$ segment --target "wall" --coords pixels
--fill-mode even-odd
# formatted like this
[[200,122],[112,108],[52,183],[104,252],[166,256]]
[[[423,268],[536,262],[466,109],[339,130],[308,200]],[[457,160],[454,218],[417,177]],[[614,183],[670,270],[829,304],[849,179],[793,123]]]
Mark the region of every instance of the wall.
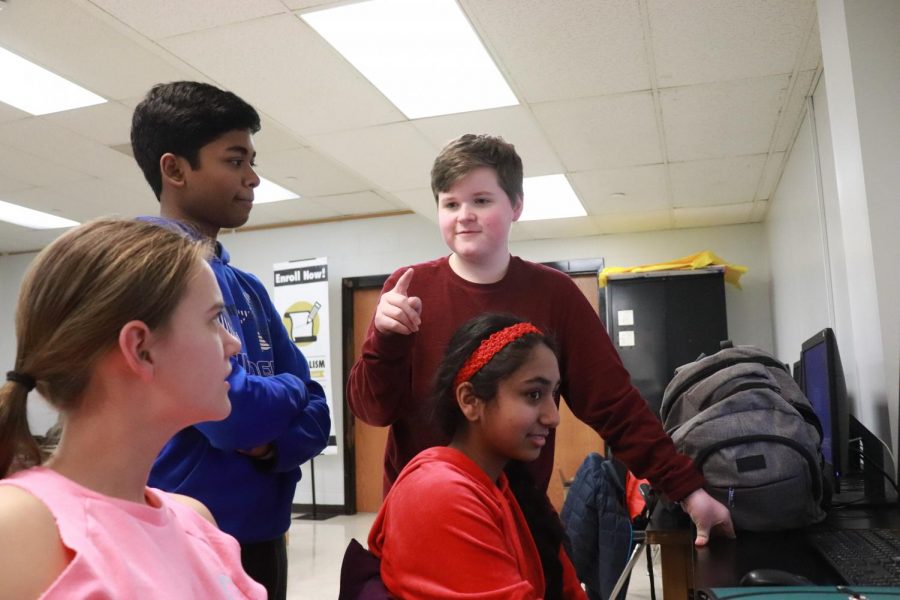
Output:
[[792,363],[798,359],[802,342],[824,327],[833,325],[830,291],[825,259],[825,243],[820,216],[820,204],[815,136],[811,115],[807,113],[800,128],[777,189],[771,201],[767,222],[767,236],[770,254],[773,258],[771,265],[771,302],[773,313],[775,351],[787,362]]
[[834,166],[835,200],[825,197],[825,207],[836,206],[841,229],[831,241],[841,246],[846,280],[846,314],[849,321],[857,391],[856,416],[885,441],[890,441],[897,451],[898,383],[900,376],[900,272],[895,265],[900,251],[895,229],[900,217],[896,191],[900,185],[900,114],[895,105],[900,86],[900,4],[889,0],[821,0],[818,5],[827,104],[825,111],[817,111],[817,124],[827,122],[831,143],[820,155],[825,166],[830,158]]
[[880,406],[874,407],[873,418],[887,414],[892,427],[891,440],[898,440],[898,412],[900,389],[900,269],[896,263],[900,254],[897,227],[900,222],[900,112],[897,101],[900,95],[900,3],[895,0],[844,1],[853,75],[853,87],[856,103],[874,266],[883,360],[885,410]]

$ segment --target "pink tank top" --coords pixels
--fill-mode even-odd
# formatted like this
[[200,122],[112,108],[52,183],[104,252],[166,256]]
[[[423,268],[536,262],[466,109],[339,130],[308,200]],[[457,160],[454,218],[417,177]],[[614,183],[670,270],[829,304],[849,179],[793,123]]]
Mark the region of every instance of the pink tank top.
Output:
[[266,599],[265,589],[246,575],[241,565],[239,544],[232,537],[222,532],[190,508],[172,499],[165,492],[146,487],[148,506],[102,495],[85,488],[47,468],[37,467],[16,474],[0,481],[0,485],[13,485],[29,492],[45,504],[55,519],[63,544],[74,552],[74,558],[41,597],[45,600],[84,598],[98,599],[149,598],[162,600],[206,598],[239,599]]

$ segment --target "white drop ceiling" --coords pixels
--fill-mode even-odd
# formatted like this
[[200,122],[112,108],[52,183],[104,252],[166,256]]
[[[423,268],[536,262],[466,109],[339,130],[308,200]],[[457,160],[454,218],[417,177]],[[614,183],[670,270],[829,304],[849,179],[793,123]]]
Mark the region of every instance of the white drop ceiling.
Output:
[[[256,206],[247,227],[321,220],[410,210],[434,220],[434,203],[428,186],[431,161],[446,141],[467,132],[500,134],[518,147],[528,176],[565,173],[587,209],[586,217],[516,224],[514,240],[738,224],[763,220],[821,64],[815,0],[460,0],[460,5],[520,101],[518,106],[410,121],[300,18],[303,12],[341,3],[321,0],[10,0],[0,4],[0,45],[110,100],[107,104],[36,117],[0,103],[0,199],[79,220],[107,214],[130,216],[155,213],[157,202],[128,152],[131,110],[154,83],[183,79],[206,81],[236,92],[260,110],[264,127],[256,138],[260,174],[301,195],[302,199]],[[42,247],[60,232],[31,230],[0,222],[0,253],[29,251]]]

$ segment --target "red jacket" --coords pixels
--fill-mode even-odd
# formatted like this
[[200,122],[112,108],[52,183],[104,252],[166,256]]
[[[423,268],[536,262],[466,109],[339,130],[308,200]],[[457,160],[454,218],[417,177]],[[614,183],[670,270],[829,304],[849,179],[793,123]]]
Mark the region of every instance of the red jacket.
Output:
[[[544,597],[545,587],[540,558],[524,517],[504,475],[495,483],[472,461],[458,450],[447,447],[435,447],[422,452],[405,467],[389,493],[373,525],[368,542],[370,551],[381,559],[381,577],[391,594],[401,598],[488,600],[534,600]],[[563,566],[564,598],[576,600],[587,600],[570,561],[561,547],[560,556]]]

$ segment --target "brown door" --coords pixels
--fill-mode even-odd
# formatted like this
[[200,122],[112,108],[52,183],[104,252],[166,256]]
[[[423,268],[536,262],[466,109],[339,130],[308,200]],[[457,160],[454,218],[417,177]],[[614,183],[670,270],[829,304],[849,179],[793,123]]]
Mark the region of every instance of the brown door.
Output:
[[[548,488],[548,496],[557,510],[561,510],[564,498],[563,477],[567,480],[573,478],[579,466],[590,452],[604,453],[603,441],[593,429],[576,418],[565,402],[560,402],[560,423],[556,432],[556,442],[554,460],[554,474],[551,478]],[[596,275],[580,275],[573,277],[573,281],[585,295],[593,308],[598,310],[599,289]]]
[[[574,416],[565,404],[560,405],[560,424],[557,430],[554,469],[548,490],[548,495],[557,510],[561,509],[564,496],[563,478],[571,479],[588,452],[603,452],[603,441],[597,433]],[[383,476],[383,458],[387,435],[387,428],[367,425],[358,419],[354,419],[353,429],[355,457],[356,510],[362,512],[377,512],[382,502]],[[380,287],[353,289],[353,362],[357,359],[369,325],[380,295]],[[594,307],[598,308],[599,290],[595,275],[585,275],[572,278]]]
[[[383,490],[383,460],[388,431],[388,427],[373,427],[354,417],[355,472],[356,494],[356,510],[360,512],[377,512],[381,506]],[[380,287],[353,290],[353,337],[354,343],[353,362],[359,357],[362,345],[380,296]],[[344,410],[349,412],[349,406],[345,404]]]

